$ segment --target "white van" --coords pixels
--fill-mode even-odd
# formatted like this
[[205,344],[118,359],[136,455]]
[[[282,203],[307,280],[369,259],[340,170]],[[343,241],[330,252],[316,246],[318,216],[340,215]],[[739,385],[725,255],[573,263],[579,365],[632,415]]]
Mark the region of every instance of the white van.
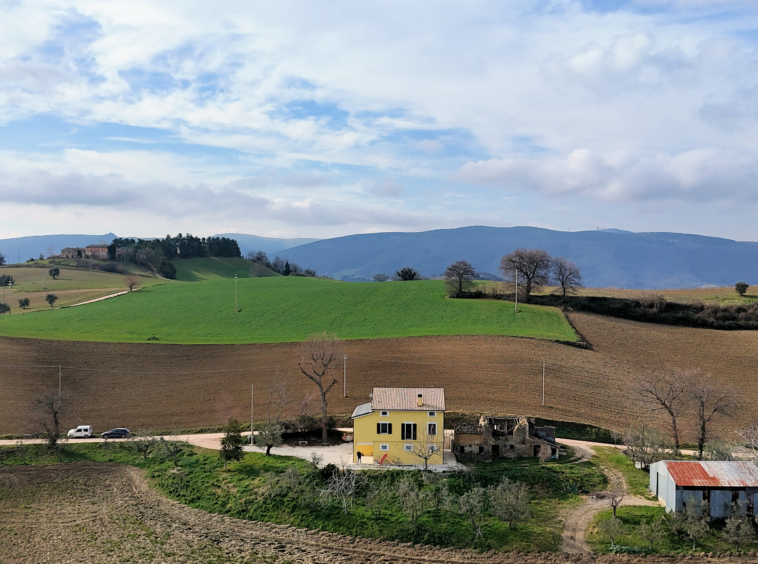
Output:
[[88,425],[81,425],[76,428],[68,431],[67,436],[69,438],[90,438],[92,435],[92,427]]

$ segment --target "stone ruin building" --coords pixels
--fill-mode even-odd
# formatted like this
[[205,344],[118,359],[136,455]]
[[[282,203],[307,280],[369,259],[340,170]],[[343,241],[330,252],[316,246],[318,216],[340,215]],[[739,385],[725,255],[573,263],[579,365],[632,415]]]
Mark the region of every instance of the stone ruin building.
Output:
[[520,417],[497,417],[481,415],[479,424],[460,424],[455,427],[453,450],[458,460],[482,461],[500,457],[511,458],[540,456],[542,449],[549,449],[550,458],[557,459],[562,451],[555,439],[555,426],[536,426],[534,418]]

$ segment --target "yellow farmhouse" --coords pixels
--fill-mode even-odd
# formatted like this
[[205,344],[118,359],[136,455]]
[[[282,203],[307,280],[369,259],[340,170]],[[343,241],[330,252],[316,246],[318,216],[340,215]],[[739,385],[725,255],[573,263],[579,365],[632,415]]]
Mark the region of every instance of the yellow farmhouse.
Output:
[[428,464],[443,464],[444,414],[445,409],[444,388],[373,388],[372,401],[356,407],[352,415],[354,427],[353,452],[353,462],[358,463],[360,457],[372,458],[375,463],[409,465],[424,464],[426,458]]

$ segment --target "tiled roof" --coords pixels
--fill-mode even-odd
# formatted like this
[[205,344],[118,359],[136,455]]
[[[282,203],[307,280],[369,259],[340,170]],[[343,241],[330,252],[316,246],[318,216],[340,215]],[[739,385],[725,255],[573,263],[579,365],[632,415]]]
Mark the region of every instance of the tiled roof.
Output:
[[355,408],[351,418],[355,418],[372,413],[371,402],[360,404]]
[[[371,406],[373,410],[433,411],[445,411],[444,388],[374,388],[373,391]],[[417,400],[419,393],[422,397],[422,405],[418,407]]]
[[755,464],[748,462],[730,462],[665,461],[664,463],[675,483],[679,486],[724,487],[758,487],[758,468]]

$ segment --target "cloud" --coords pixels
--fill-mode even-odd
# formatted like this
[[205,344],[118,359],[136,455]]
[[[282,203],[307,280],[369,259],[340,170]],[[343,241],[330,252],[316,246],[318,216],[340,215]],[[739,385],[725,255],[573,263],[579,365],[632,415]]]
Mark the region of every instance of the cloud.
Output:
[[373,195],[383,198],[400,198],[405,190],[405,188],[392,180],[386,179],[377,182],[370,186],[368,190]]
[[53,209],[84,208],[92,210],[96,213],[145,214],[172,219],[183,218],[258,218],[298,225],[325,226],[356,224],[391,226],[425,222],[418,214],[383,209],[374,205],[361,205],[356,202],[347,203],[314,198],[294,199],[263,197],[250,192],[251,184],[236,180],[215,190],[204,183],[192,186],[182,185],[126,182],[121,176],[114,174],[101,176],[72,173],[57,175],[42,170],[23,175],[0,175],[0,199],[2,203]]
[[489,185],[507,189],[532,191],[550,196],[587,196],[607,201],[642,201],[668,199],[691,202],[736,201],[741,200],[758,201],[758,155],[751,153],[736,156],[729,152],[706,148],[674,154],[635,155],[623,152],[600,153],[581,148],[564,156],[539,159],[495,159],[468,163],[459,169],[455,177],[460,182]]

